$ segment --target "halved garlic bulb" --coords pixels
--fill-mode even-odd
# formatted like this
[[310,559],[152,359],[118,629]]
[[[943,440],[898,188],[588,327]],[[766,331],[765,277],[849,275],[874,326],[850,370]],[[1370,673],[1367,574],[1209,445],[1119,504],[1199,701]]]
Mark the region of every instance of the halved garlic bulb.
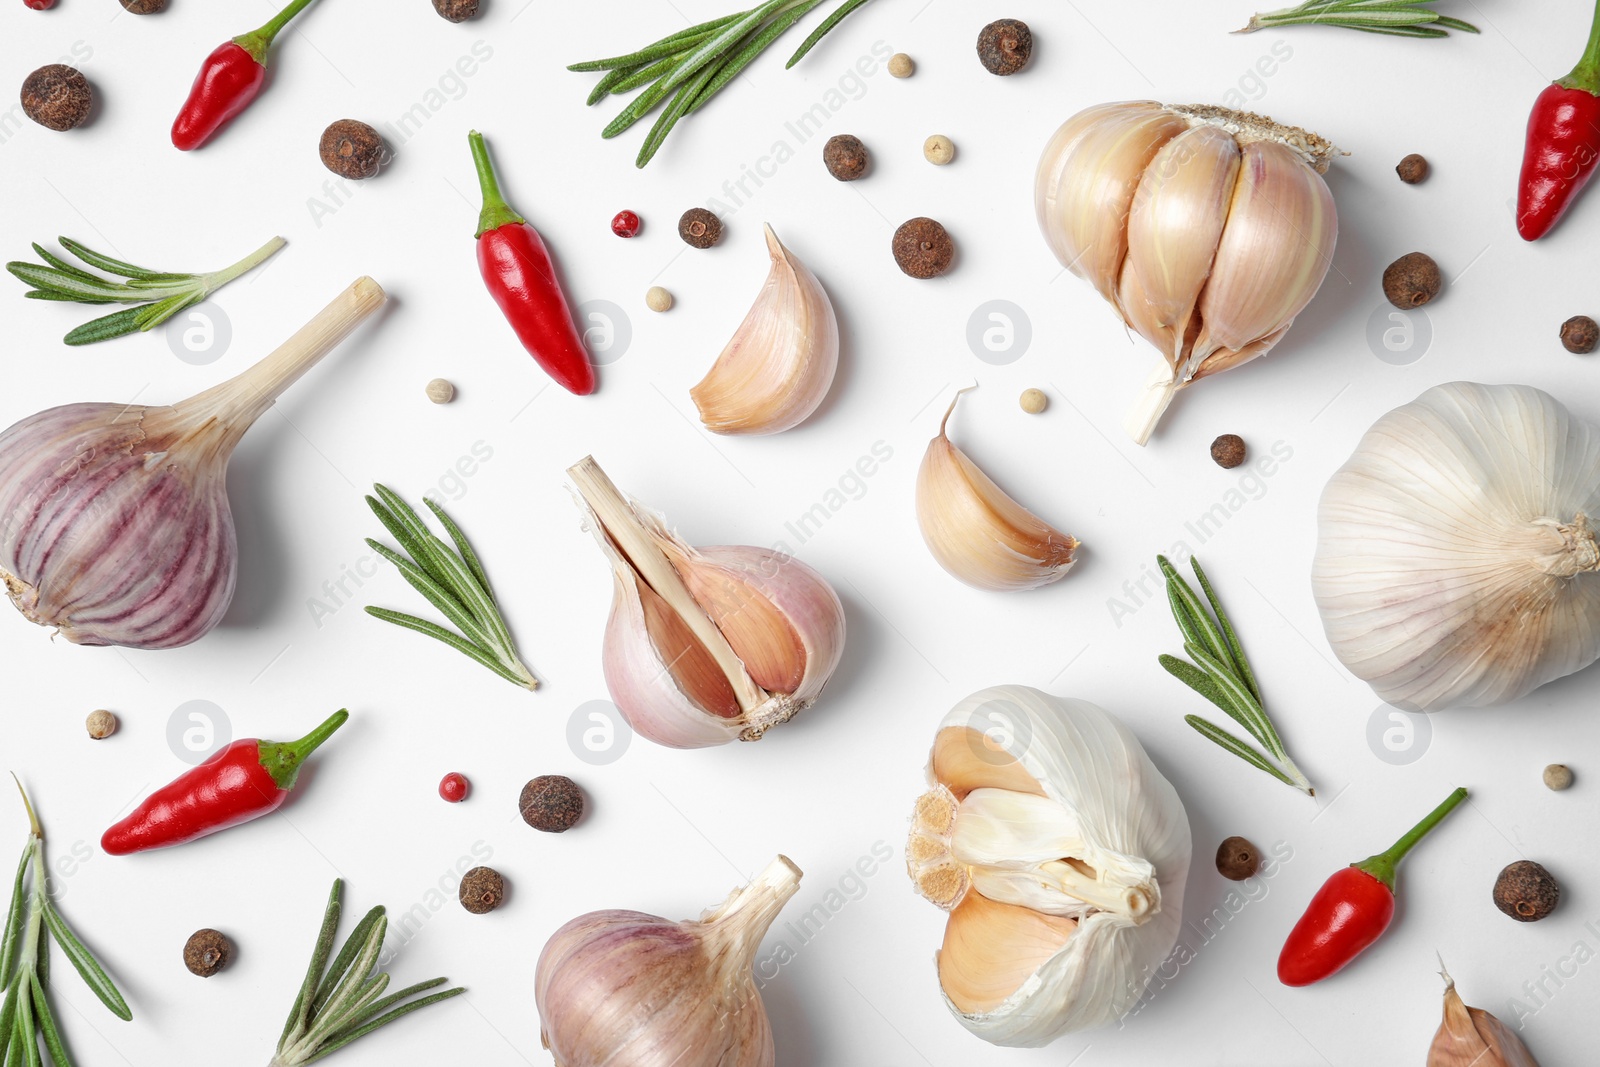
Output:
[[359,279],[279,348],[240,375],[179,403],[164,406],[82,403],[54,408],[23,419],[0,434],[0,581],[23,616],[76,644],[151,649],[175,648],[198,640],[221,622],[234,594],[237,568],[236,534],[226,489],[227,466],[237,443],[280,394],[325,356],[387,299],[383,289],[370,278]]
[[1066,1033],[1112,1023],[1132,1008],[1176,942],[1192,845],[1186,812],[1175,790],[1150,761],[1136,738],[1116,718],[1089,702],[1057,698],[1025,686],[997,686],[974,693],[956,705],[938,727],[927,771],[930,788],[916,803],[907,848],[907,868],[920,894],[951,913],[937,962],[940,985],[950,1009],[969,1031],[998,1046],[1042,1046]]
[[671,532],[660,516],[624,497],[590,456],[567,471],[586,506],[589,527],[613,568],[614,598],[605,638],[604,671],[611,697],[636,732],[667,747],[695,748],[757,738],[815,702],[842,658],[845,633],[844,609],[832,587],[813,569],[784,553],[750,546],[691,547]]
[[1060,580],[1072,566],[1079,542],[1049,525],[1007,495],[994,481],[949,440],[945,428],[964,389],[957,393],[926,451],[918,474],[916,502],[919,527],[928,549],[944,569],[958,579],[981,590],[1010,591],[1036,588]]
[[836,374],[839,351],[839,329],[831,302],[812,272],[779,241],[770,226],[764,228],[772,268],[753,306],[704,379],[689,391],[705,427],[718,434],[773,434],[792,428],[810,416],[824,399]]
[[1035,206],[1044,237],[1061,263],[1095,287],[1131,327],[1164,355],[1125,425],[1138,444],[1146,443],[1178,389],[1267,353],[1283,336],[1294,319],[1316,293],[1330,265],[1337,234],[1337,218],[1331,194],[1321,178],[1338,150],[1317,135],[1260,116],[1207,105],[1177,106],[1135,100],[1091,107],[1062,124],[1046,147],[1036,173]]
[[1556,399],[1533,387],[1459,382],[1434,387],[1377,420],[1322,492],[1312,586],[1330,645],[1342,663],[1389,703],[1409,711],[1503,704],[1600,659],[1600,549],[1592,523],[1600,513],[1600,430],[1573,416]]

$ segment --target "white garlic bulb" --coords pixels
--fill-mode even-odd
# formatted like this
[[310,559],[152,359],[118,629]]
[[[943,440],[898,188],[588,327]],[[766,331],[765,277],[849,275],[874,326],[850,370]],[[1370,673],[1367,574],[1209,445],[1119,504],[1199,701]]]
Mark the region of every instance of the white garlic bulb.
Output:
[[1176,942],[1192,845],[1187,815],[1179,796],[1128,729],[1104,710],[1085,701],[1057,698],[1026,686],[997,686],[974,693],[947,713],[936,734],[927,773],[931,789],[917,801],[907,851],[908,869],[920,894],[951,913],[937,962],[940,984],[950,1009],[967,1029],[994,1045],[1042,1047],[1065,1033],[1110,1024],[1132,1009]]
[[1163,357],[1125,426],[1139,444],[1146,443],[1176,392],[1196,381],[1265,354],[1285,335],[1293,320],[1316,293],[1330,265],[1338,230],[1332,195],[1321,178],[1338,150],[1317,135],[1260,116],[1207,105],[1177,106],[1135,100],[1101,105],[1080,112],[1060,127],[1046,147],[1036,173],[1035,206],[1047,242],[1063,266],[1091,283],[1134,330],[1159,349]]
[[958,392],[941,422],[938,435],[930,441],[917,475],[916,504],[919,529],[932,555],[948,573],[974,588],[997,591],[1031,590],[1058,581],[1072,568],[1079,542],[1051,526],[1010,497],[947,436],[947,423],[965,389]]
[[773,434],[789,429],[806,420],[823,401],[835,377],[840,347],[839,330],[832,303],[812,272],[779,241],[769,225],[764,228],[772,266],[753,306],[704,379],[690,390],[704,426],[718,434]]
[[588,525],[612,567],[615,593],[605,638],[603,668],[612,699],[635,732],[670,748],[697,748],[760,738],[767,731],[815,702],[843,656],[845,629],[844,609],[833,589],[814,569],[783,553],[751,546],[691,547],[674,535],[659,516],[622,496],[591,456],[568,471],[587,508]]
[[1600,552],[1591,523],[1600,511],[1600,431],[1572,415],[1554,398],[1533,387],[1459,382],[1435,387],[1379,419],[1323,491],[1312,586],[1330,644],[1341,662],[1393,706],[1414,711],[1503,704],[1593,662],[1600,654]]

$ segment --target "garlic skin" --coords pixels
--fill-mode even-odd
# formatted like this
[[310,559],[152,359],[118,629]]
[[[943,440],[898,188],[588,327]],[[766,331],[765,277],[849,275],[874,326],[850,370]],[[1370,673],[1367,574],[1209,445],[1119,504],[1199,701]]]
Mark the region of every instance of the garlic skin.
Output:
[[1430,1047],[1426,1067],[1538,1067],[1538,1063],[1514,1031],[1488,1012],[1466,1006],[1456,990],[1455,981],[1441,968],[1441,975],[1446,983],[1442,1021]]
[[846,627],[843,607],[830,584],[812,568],[782,553],[750,546],[691,547],[676,536],[660,516],[623,496],[590,457],[568,471],[585,505],[586,523],[613,570],[613,602],[605,634],[603,668],[612,699],[636,733],[670,748],[698,748],[756,739],[814,703],[843,658]]
[[1341,662],[1391,705],[1414,712],[1503,704],[1592,663],[1600,654],[1600,553],[1591,523],[1600,512],[1600,431],[1569,413],[1556,399],[1530,386],[1456,383],[1434,387],[1377,420],[1323,491],[1311,585],[1331,647]]
[[937,436],[930,442],[919,469],[916,493],[917,518],[924,542],[940,565],[951,575],[974,588],[996,591],[1030,590],[1058,581],[1071,569],[1079,542],[1049,525],[1012,499],[947,438],[947,423],[964,389],[959,391],[946,412]]
[[1131,1010],[1177,941],[1192,844],[1186,812],[1178,795],[1125,726],[1093,703],[1057,698],[1026,686],[997,686],[974,693],[953,708],[938,728],[927,771],[930,790],[916,803],[907,848],[907,868],[919,893],[951,914],[936,965],[947,1005],[966,1029],[994,1045],[1040,1047],[1067,1033],[1113,1023]]
[[792,428],[807,419],[823,401],[836,375],[840,345],[837,319],[830,300],[811,271],[780,242],[770,226],[763,227],[771,261],[771,269],[753,306],[706,376],[689,392],[707,429],[719,434],[773,434]]
[[1320,287],[1332,260],[1338,223],[1332,197],[1321,177],[1339,150],[1322,138],[1257,115],[1206,105],[1179,106],[1134,100],[1091,107],[1063,123],[1046,147],[1035,174],[1035,208],[1046,241],[1063,266],[1090,283],[1163,356],[1125,425],[1135,442],[1145,445],[1176,393],[1197,380],[1267,354]]
[[175,648],[197,641],[222,621],[237,585],[237,541],[225,484],[230,454],[251,425],[278,397],[385,301],[386,295],[372,279],[363,277],[271,355],[237,377],[172,406],[79,403],[51,409],[24,419],[0,434],[0,581],[23,616],[76,644],[147,649]]
[[765,933],[800,885],[801,871],[780,855],[748,886],[735,890],[722,904],[706,911],[698,921],[674,922],[637,911],[611,910],[588,913],[562,926],[545,945],[536,969],[535,994],[543,1043],[561,1067],[773,1067],[775,1055],[770,1024],[751,968]]

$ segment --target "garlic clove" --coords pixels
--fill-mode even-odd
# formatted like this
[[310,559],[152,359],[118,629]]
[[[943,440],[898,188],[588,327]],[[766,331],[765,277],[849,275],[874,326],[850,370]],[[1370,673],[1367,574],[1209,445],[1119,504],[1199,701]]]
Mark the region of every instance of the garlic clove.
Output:
[[200,639],[222,621],[234,593],[237,568],[236,532],[226,491],[226,470],[235,446],[258,417],[386,300],[386,293],[370,278],[359,279],[270,355],[240,375],[175,405],[73,404],[38,413],[0,433],[0,580],[24,617],[77,644],[150,649],[176,648]]
[[1466,1006],[1456,989],[1455,983],[1448,973],[1440,970],[1446,984],[1442,1021],[1430,1048],[1426,1067],[1538,1067],[1537,1062],[1516,1033],[1490,1013]]
[[825,291],[810,270],[781,243],[769,225],[764,229],[772,266],[753,306],[706,376],[689,391],[705,427],[718,434],[773,434],[789,429],[808,419],[824,399],[836,374],[839,352],[839,331],[834,309]]
[[1330,266],[1337,236],[1336,213],[1331,193],[1322,178],[1291,149],[1274,141],[1257,141],[1244,146],[1242,164],[1229,207],[1227,226],[1217,247],[1211,277],[1198,302],[1203,326],[1185,376],[1193,378],[1211,353],[1221,349],[1241,350],[1272,334],[1282,332],[1316,294]]
[[951,913],[937,961],[941,987],[949,1004],[963,1015],[981,1015],[1001,1009],[1053,958],[1059,955],[1079,929],[1077,919],[1042,914],[1023,907],[991,900],[978,893],[970,893]]
[[999,591],[1031,589],[1056,582],[1071,568],[1079,541],[1054,529],[1011,498],[947,438],[946,426],[963,390],[953,400],[942,421],[938,435],[930,442],[919,470],[916,496],[917,516],[924,541],[937,561],[951,575],[976,588]]
[[1038,780],[999,743],[1003,739],[968,726],[952,726],[939,730],[930,759],[930,776],[947,787],[958,800],[975,789],[987,787],[1044,796],[1045,792]]
[[[1127,247],[1125,223],[1142,176],[1159,147],[1188,128],[1187,121],[1157,104],[1148,101],[1106,106],[1068,121],[1055,135],[1041,165],[1035,203],[1047,237],[1061,264],[1096,287],[1106,299],[1116,304],[1116,285]],[[1070,203],[1071,211],[1060,209]]]
[[[1152,322],[1165,330],[1167,343],[1143,329],[1139,332],[1162,349],[1172,367],[1182,365],[1182,344],[1198,297],[1211,272],[1213,258],[1229,215],[1229,204],[1240,168],[1241,152],[1233,136],[1217,127],[1207,125],[1191,128],[1164,144],[1151,160],[1138,187],[1127,221],[1128,250],[1120,288],[1121,306],[1126,316]],[[1130,281],[1137,285],[1130,293]]]

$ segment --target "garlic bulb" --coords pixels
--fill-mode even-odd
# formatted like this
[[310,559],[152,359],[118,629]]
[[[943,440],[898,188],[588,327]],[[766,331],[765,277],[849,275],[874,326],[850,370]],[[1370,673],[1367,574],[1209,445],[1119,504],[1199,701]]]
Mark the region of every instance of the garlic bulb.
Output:
[[842,658],[845,633],[844,609],[832,587],[810,567],[780,552],[748,546],[691,547],[674,535],[657,515],[623,497],[591,456],[567,471],[587,508],[588,525],[614,570],[614,598],[605,638],[604,673],[613,700],[636,732],[669,748],[698,748],[757,738],[815,702]]
[[226,491],[227,466],[233,450],[250,426],[278,397],[384,302],[387,296],[371,278],[361,278],[272,354],[239,376],[172,406],[83,403],[54,408],[24,419],[0,434],[0,576],[13,602],[29,621],[54,628],[71,643],[159,650],[186,645],[205,635],[223,619],[234,592],[237,566],[236,534]]
[[1466,1006],[1457,992],[1454,980],[1441,968],[1446,987],[1442,1021],[1430,1048],[1426,1067],[1538,1067],[1537,1062],[1514,1031],[1488,1012]]
[[1435,387],[1376,421],[1322,493],[1312,586],[1329,642],[1341,662],[1391,704],[1410,711],[1502,704],[1600,658],[1600,552],[1591,523],[1600,512],[1600,433],[1541,390],[1525,386],[1454,383]]
[[1045,149],[1036,173],[1035,206],[1046,240],[1062,265],[1092,284],[1134,330],[1159,349],[1163,357],[1125,425],[1138,444],[1146,443],[1177,391],[1197,380],[1267,354],[1322,285],[1338,234],[1333,198],[1322,178],[1338,149],[1317,135],[1255,115],[1207,105],[1178,106],[1136,101],[1100,105],[1080,112],[1060,127]]
[[562,926],[544,946],[535,972],[535,998],[542,1026],[541,1039],[559,1067],[771,1067],[776,1062],[770,1024],[751,969],[765,933],[799,885],[801,871],[780,855],[748,886],[734,891],[722,904],[706,911],[698,921],[674,922],[637,911],[611,910],[588,913]]
[[1186,812],[1177,794],[1124,725],[1092,703],[1055,697],[1025,686],[998,686],[972,694],[948,712],[937,731],[927,771],[931,789],[917,801],[907,851],[908,869],[920,894],[951,913],[937,962],[940,985],[950,1009],[969,1031],[996,1045],[1041,1047],[1066,1033],[1112,1023],[1132,1009],[1177,940],[1192,845]]
[[999,591],[1031,589],[1056,582],[1072,567],[1079,541],[1054,529],[1011,498],[949,440],[945,428],[964,389],[958,392],[941,422],[939,433],[929,444],[919,470],[916,494],[917,517],[924,541],[939,564],[954,577],[976,588]]
[[704,379],[690,390],[704,426],[718,434],[774,434],[791,428],[806,420],[822,402],[836,374],[839,351],[839,331],[835,313],[826,293],[810,270],[782,245],[769,225],[764,228],[772,266],[753,306]]

